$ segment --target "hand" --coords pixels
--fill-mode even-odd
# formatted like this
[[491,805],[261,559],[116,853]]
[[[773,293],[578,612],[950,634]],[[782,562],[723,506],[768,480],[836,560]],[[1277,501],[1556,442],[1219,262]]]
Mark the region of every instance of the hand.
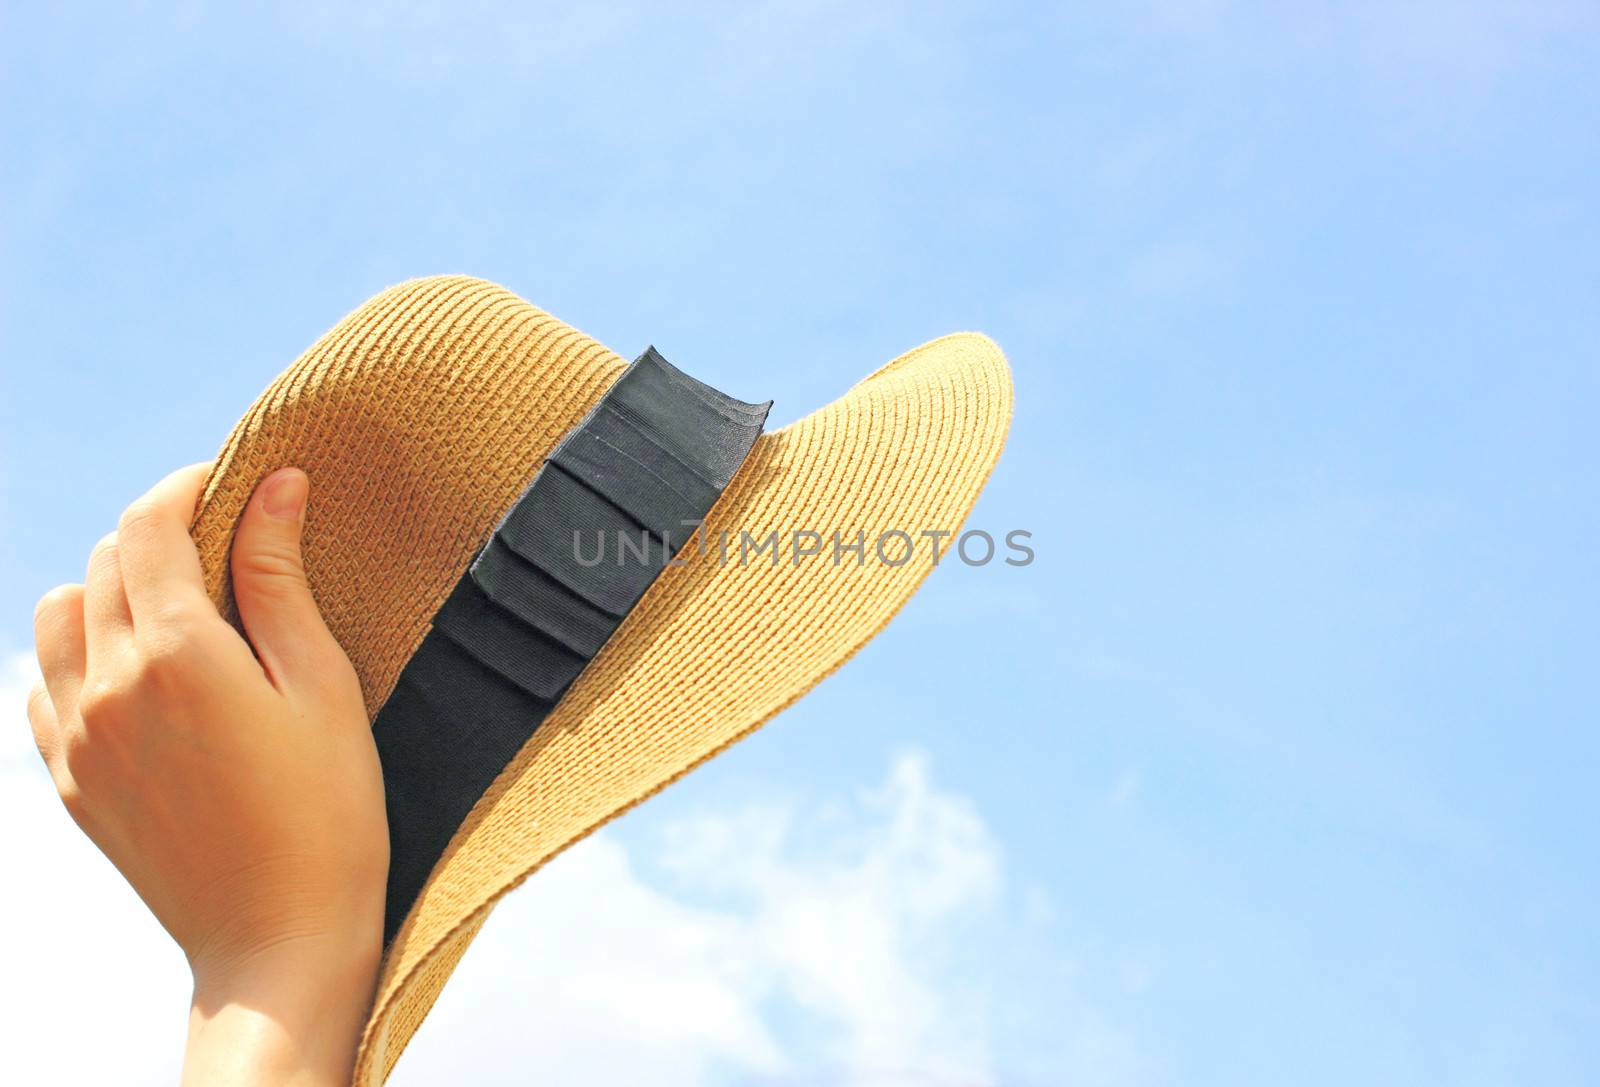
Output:
[[233,588],[249,644],[220,615],[207,596],[188,528],[209,463],[174,472],[126,510],[115,533],[101,540],[90,556],[85,584],[59,587],[42,598],[34,615],[37,649],[45,684],[30,695],[29,714],[38,746],[73,819],[119,869],[186,953],[195,982],[185,1083],[347,1083],[380,959],[388,844],[381,771],[356,674],[317,610],[301,565],[300,537],[310,482],[298,469],[281,469],[259,485],[241,520],[231,555]]

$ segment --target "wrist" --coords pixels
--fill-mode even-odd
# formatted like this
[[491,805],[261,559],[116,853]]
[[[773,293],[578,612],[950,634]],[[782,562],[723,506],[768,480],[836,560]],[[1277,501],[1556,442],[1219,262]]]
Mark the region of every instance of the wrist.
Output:
[[373,994],[381,953],[378,936],[365,937],[321,936],[297,938],[228,962],[196,963],[184,1073],[184,1084],[265,1084],[305,1087],[348,1083],[361,1030]]

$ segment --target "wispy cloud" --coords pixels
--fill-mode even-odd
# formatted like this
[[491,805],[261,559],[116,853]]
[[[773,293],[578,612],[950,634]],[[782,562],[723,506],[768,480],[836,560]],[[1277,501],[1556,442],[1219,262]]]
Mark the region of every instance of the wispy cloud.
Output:
[[428,1084],[450,1078],[492,1081],[524,1054],[538,1053],[540,1076],[552,1082],[694,1084],[711,1082],[980,1083],[992,1080],[987,994],[958,980],[945,953],[966,922],[994,906],[1002,868],[994,840],[968,801],[934,786],[924,758],[906,754],[893,761],[884,783],[845,800],[817,799],[701,814],[661,827],[652,865],[637,861],[615,837],[603,834],[571,850],[497,911],[397,1072],[395,1084]]

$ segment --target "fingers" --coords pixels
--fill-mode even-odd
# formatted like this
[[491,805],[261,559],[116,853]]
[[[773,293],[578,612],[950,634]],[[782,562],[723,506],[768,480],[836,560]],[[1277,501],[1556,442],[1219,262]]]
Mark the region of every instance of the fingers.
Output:
[[211,467],[210,461],[189,465],[170,474],[127,508],[119,522],[117,540],[124,587],[135,626],[163,619],[177,609],[208,604],[198,555],[188,530],[203,483]]
[[258,485],[237,528],[231,555],[233,585],[242,623],[269,679],[282,691],[295,684],[297,680],[314,678],[337,645],[324,623],[306,581],[301,551],[301,531],[309,489],[309,479],[299,469],[287,468],[273,473]]
[[119,551],[116,532],[101,538],[91,552],[86,573],[83,604],[86,654],[86,668],[95,671],[114,666],[132,650],[132,616],[124,589]]
[[50,700],[61,714],[72,714],[86,669],[84,585],[71,584],[56,587],[39,600],[34,612],[34,632],[37,658]]

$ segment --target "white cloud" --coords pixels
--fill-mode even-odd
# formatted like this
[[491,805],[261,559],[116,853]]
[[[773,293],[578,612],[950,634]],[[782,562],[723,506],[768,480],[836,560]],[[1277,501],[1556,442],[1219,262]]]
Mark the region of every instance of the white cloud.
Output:
[[746,971],[719,918],[685,906],[643,884],[618,842],[602,834],[571,850],[497,910],[390,1080],[397,1087],[447,1082],[510,1083],[528,1079],[523,1070],[536,1062],[541,1082],[696,1084],[719,1062],[770,1074],[781,1066],[775,1042],[757,1011],[748,1004],[740,977]]
[[[985,988],[960,977],[948,953],[971,923],[993,913],[1001,885],[999,851],[970,802],[936,787],[921,755],[895,758],[882,785],[842,799],[795,800],[641,826],[659,848],[626,847],[617,832],[604,832],[568,851],[499,908],[397,1069],[395,1087],[446,1082],[521,1083],[536,1060],[541,1083],[689,1085],[720,1082],[979,1083],[993,1079]],[[33,749],[23,710],[35,672],[30,654],[0,658],[0,700],[9,728],[0,756],[0,846],[11,873],[0,922],[13,937],[8,983],[0,989],[0,1020],[20,1043],[9,1048],[4,1080],[32,1084],[167,1084],[176,1080],[189,995],[183,957],[117,873],[66,816]]]
[[458,1079],[486,1083],[519,1081],[514,1069],[537,1056],[540,1078],[549,1082],[691,1084],[712,1082],[979,1083],[991,1080],[985,998],[957,982],[944,954],[967,920],[993,905],[1001,882],[997,848],[968,801],[933,787],[924,758],[908,755],[894,761],[885,784],[840,804],[786,802],[702,815],[660,828],[657,864],[666,887],[652,886],[615,837],[603,834],[574,848],[498,909],[397,1069],[396,1087]]

